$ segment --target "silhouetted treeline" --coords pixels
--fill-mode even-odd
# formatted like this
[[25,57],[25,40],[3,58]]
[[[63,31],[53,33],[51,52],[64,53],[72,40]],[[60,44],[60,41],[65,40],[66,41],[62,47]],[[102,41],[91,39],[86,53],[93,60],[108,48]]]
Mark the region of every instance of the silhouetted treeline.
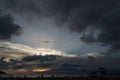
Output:
[[[33,79],[40,80],[120,80],[120,75],[116,75],[114,76],[109,74],[109,76],[107,73],[105,68],[104,67],[100,67],[98,68],[99,72],[99,76],[97,72],[93,71],[89,74],[81,75],[83,74],[39,74],[39,76],[35,77],[30,77],[30,76],[26,74],[25,73],[23,77],[17,76],[19,77],[16,77],[11,74],[8,75],[10,76],[4,77],[0,76],[0,80],[29,80]],[[4,74],[3,74],[1,75],[6,75]],[[48,75],[50,76],[45,76]]]
[[109,77],[96,77],[98,78],[92,77],[93,78],[89,77],[43,77],[31,78],[27,77],[25,78],[16,77],[18,78],[11,77],[13,78],[0,78],[0,80],[120,80],[120,77],[111,77],[113,78]]

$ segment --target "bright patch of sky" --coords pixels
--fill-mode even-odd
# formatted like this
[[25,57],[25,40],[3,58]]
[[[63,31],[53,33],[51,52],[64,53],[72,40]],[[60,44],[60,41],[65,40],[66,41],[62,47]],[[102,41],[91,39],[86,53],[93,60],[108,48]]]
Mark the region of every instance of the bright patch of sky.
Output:
[[15,22],[18,24],[23,27],[23,29],[24,33],[20,36],[16,37],[17,36],[13,36],[11,42],[25,45],[30,46],[36,48],[44,48],[56,50],[62,51],[66,53],[75,54],[82,54],[92,52],[102,52],[107,50],[107,48],[98,46],[93,44],[93,45],[86,44],[81,41],[80,42],[80,37],[79,33],[71,32],[69,31],[67,27],[66,27],[63,26],[67,26],[68,25],[64,25],[62,26],[64,27],[57,26],[52,20],[46,18],[40,19],[36,17],[34,19],[33,17],[29,18],[23,16],[18,15],[14,16],[15,18]]

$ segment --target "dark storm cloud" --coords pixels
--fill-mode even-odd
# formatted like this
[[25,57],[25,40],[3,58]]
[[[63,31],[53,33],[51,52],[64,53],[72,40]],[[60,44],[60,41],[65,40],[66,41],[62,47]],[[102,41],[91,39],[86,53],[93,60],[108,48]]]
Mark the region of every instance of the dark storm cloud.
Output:
[[[120,69],[119,60],[119,58],[110,57],[108,56],[104,57],[100,57],[96,59],[93,61],[89,60],[88,58],[72,57],[64,57],[56,56],[57,58],[53,60],[50,60],[46,59],[45,61],[41,61],[41,58],[44,57],[42,58],[49,57],[47,56],[41,56],[38,60],[38,58],[36,60],[35,58],[35,56],[33,56],[29,57],[31,56],[27,56],[20,60],[14,59],[10,59],[9,62],[7,62],[4,60],[8,57],[1,57],[0,60],[0,70],[4,70],[3,71],[7,69],[15,70],[26,69],[30,70],[30,71],[37,68],[48,68],[52,70],[49,71],[44,73],[51,73],[51,74],[55,73],[59,74],[59,73],[63,74],[68,73],[70,74],[75,73],[79,73],[83,72],[83,74],[87,71],[88,73],[88,71],[93,69],[94,70],[98,69],[98,67],[102,67],[101,66],[108,70],[109,69],[113,70],[116,69]],[[29,60],[25,60],[25,58],[29,58],[31,59]],[[50,59],[51,58],[53,58],[53,56],[49,56]],[[36,54],[36,58],[37,57],[40,57],[38,56]],[[35,59],[32,59],[31,58],[32,57]]]
[[18,1],[14,0],[2,0],[0,1],[3,5],[3,7],[7,8],[8,10],[8,8],[12,10],[21,14],[21,13],[26,14],[27,12],[27,16],[29,13],[30,15],[33,14],[37,14],[37,15],[42,13],[43,7],[43,6],[41,5],[46,4],[46,0],[16,0]]
[[7,14],[3,14],[1,10],[0,13],[0,39],[3,40],[10,40],[11,36],[14,35],[19,35],[21,32],[21,27],[13,22],[14,20],[12,16],[8,14],[7,16]]
[[59,65],[56,61],[58,60],[56,58],[61,56],[48,55],[44,56],[39,56],[41,55],[37,56],[38,55],[34,56],[28,56],[24,57],[20,60],[15,59],[11,59],[7,62],[4,60],[8,57],[1,57],[0,60],[0,70],[3,69],[3,70],[8,69],[23,69],[24,68],[33,69],[34,67],[37,68],[44,67],[42,68],[49,67],[47,68],[52,67],[54,67],[58,65]]
[[[114,71],[114,69],[118,69],[119,70],[120,65],[118,65],[119,63],[119,59],[117,58],[111,57],[105,56],[107,57],[101,57],[94,59],[96,60],[91,60],[86,57],[87,58],[83,58],[77,57],[78,58],[66,57],[60,57],[56,56],[57,58],[51,61],[51,60],[42,61],[41,63],[40,59],[41,60],[40,58],[36,60],[35,59],[31,59],[29,56],[25,58],[29,58],[32,60],[26,61],[24,60],[20,61],[23,62],[25,66],[23,66],[23,68],[27,68],[26,66],[30,66],[28,67],[32,69],[34,65],[35,68],[50,68],[51,70],[47,72],[44,73],[55,74],[53,73],[59,74],[63,74],[67,73],[71,74],[80,73],[82,72],[82,74],[88,73],[92,71],[93,70],[98,70],[98,68],[102,66],[103,67],[108,70],[109,70],[109,69]],[[49,56],[42,56],[41,55],[41,59],[43,57],[48,57]],[[36,57],[34,56],[30,56],[34,58]],[[54,57],[50,56],[49,57],[50,58],[50,57],[52,58]],[[33,62],[32,64],[30,63]],[[16,65],[15,67],[17,67]],[[34,63],[35,62],[37,63]]]
[[47,61],[51,61],[56,60],[56,57],[58,56],[54,55],[49,55],[43,56],[39,55],[41,56],[33,55],[35,56],[27,56],[22,58],[23,61],[38,61],[42,62]]
[[62,25],[63,24],[68,23],[69,27],[70,30],[73,31],[80,33],[81,37],[80,39],[85,42],[90,43],[99,43],[103,45],[110,45],[112,49],[117,50],[119,50],[120,48],[120,21],[120,1],[118,0],[80,0],[16,0],[1,0],[2,3],[3,1],[5,7],[10,9],[13,11],[17,11],[23,13],[29,14],[34,13],[38,15],[44,14],[45,15],[55,20],[58,24]]
[[100,43],[104,45],[110,45],[112,49],[120,49],[120,21],[120,1],[116,0],[98,0],[100,1],[92,0],[58,0],[51,2],[51,4],[50,11],[53,17],[55,17],[55,20],[59,22],[66,23],[68,23],[71,31],[75,31],[81,33],[81,37],[80,39],[85,42],[90,43]]

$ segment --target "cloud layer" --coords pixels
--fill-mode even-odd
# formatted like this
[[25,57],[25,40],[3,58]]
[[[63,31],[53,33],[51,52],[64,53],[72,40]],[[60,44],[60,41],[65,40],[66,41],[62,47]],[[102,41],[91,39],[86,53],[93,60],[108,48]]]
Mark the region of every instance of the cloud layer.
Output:
[[80,39],[85,42],[90,43],[98,43],[102,45],[105,45],[109,46],[110,45],[112,50],[119,50],[120,48],[120,37],[119,39],[120,31],[120,26],[119,22],[120,16],[120,9],[119,11],[120,5],[120,1],[118,0],[105,0],[107,1],[102,0],[98,1],[94,0],[88,1],[90,0],[55,0],[57,1],[51,0],[17,0],[19,1],[14,0],[10,1],[11,0],[1,0],[1,3],[3,3],[5,8],[8,8],[15,12],[17,12],[29,15],[33,15],[33,14],[41,16],[46,16],[50,18],[56,20],[54,21],[61,25],[66,23],[69,25],[69,29],[72,31],[74,31],[80,33],[81,36]]
[[[48,55],[44,56],[40,55],[36,55],[32,56],[28,56],[24,57],[20,60],[14,59],[9,59],[9,61],[7,57],[0,57],[0,70],[4,71],[9,74],[25,74],[25,73],[29,74],[38,73],[38,74],[42,73],[47,74],[47,73],[52,74],[87,74],[91,72],[92,71],[97,71],[99,67],[103,67],[108,70],[106,71],[113,70],[113,73],[116,68],[116,70],[120,70],[119,60],[118,58],[110,57],[99,57],[94,60],[92,60],[87,57],[86,58],[80,57],[75,58],[73,57],[65,57],[54,55]],[[49,71],[40,71],[43,69],[47,69]]]

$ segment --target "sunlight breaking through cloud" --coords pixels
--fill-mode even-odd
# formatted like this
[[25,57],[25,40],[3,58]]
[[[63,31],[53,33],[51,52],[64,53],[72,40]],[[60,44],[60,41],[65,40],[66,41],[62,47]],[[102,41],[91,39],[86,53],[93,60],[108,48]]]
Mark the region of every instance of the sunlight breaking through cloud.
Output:
[[47,55],[58,55],[66,57],[75,57],[78,55],[73,55],[64,53],[64,52],[51,49],[41,48],[32,48],[32,47],[21,44],[16,44],[8,42],[3,42],[2,44],[4,48],[11,49],[13,51],[14,50],[15,51],[27,53],[31,55],[44,55],[42,56]]
[[104,54],[96,53],[88,53],[80,56],[85,57],[91,56],[94,57],[104,57],[105,55]]

